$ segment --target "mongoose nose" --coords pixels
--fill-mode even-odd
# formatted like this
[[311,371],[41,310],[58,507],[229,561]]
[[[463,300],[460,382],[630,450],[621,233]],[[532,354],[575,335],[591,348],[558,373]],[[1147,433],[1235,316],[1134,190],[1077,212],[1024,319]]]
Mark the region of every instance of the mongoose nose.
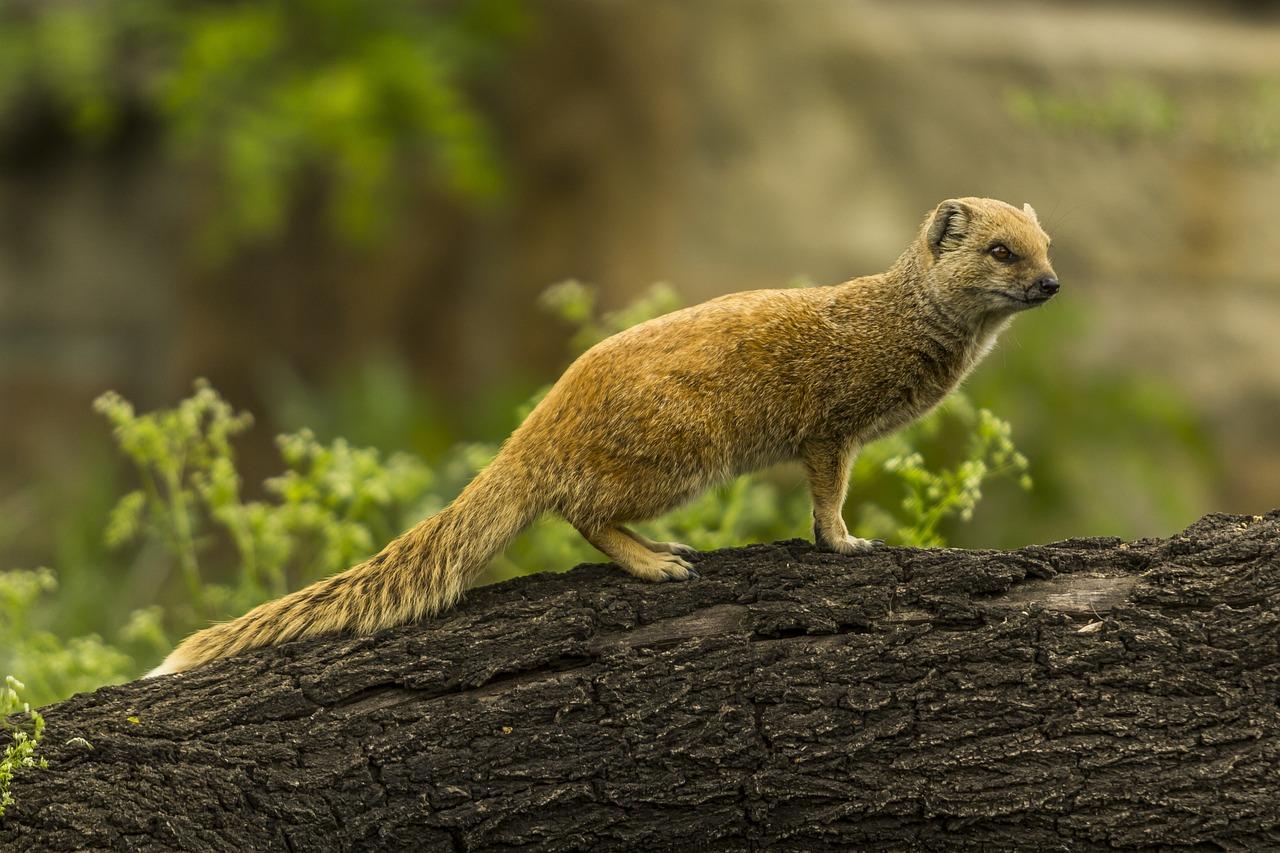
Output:
[[1060,284],[1057,279],[1049,276],[1046,276],[1039,279],[1035,282],[1037,288],[1047,295],[1051,296],[1057,293],[1060,288]]

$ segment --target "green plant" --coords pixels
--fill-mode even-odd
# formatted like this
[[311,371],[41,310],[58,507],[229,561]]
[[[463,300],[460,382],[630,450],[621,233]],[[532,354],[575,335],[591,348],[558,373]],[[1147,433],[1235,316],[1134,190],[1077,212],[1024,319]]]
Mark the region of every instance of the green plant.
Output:
[[[108,543],[116,547],[152,539],[174,557],[182,573],[189,612],[182,621],[191,624],[241,611],[294,586],[331,573],[361,558],[398,531],[406,505],[421,500],[432,477],[425,464],[402,453],[383,461],[375,449],[352,448],[343,438],[323,445],[307,430],[280,436],[277,441],[286,470],[263,484],[270,500],[245,502],[230,440],[253,423],[248,413],[237,413],[206,382],[198,381],[195,393],[173,409],[139,415],[119,394],[105,393],[94,405],[110,420],[118,446],[136,466],[143,487],[122,497],[112,512],[105,532]],[[218,548],[213,533],[219,527],[234,550],[231,573],[219,572],[225,583],[215,583],[201,567],[201,554]]]
[[[109,645],[98,634],[62,635],[39,626],[39,614],[58,602],[55,574],[48,570],[0,572],[0,671],[19,673],[29,686],[27,697],[38,705],[138,674],[133,653],[150,659],[169,647],[169,637],[242,611],[361,559],[439,501],[427,493],[433,475],[420,461],[402,453],[383,460],[377,450],[354,448],[341,438],[324,445],[306,430],[277,438],[286,470],[262,484],[267,500],[245,501],[231,441],[252,424],[249,414],[236,411],[202,380],[192,395],[171,409],[141,414],[116,393],[103,394],[95,407],[110,420],[120,450],[135,466],[140,488],[121,497],[107,517],[104,538],[111,548],[164,553],[181,578],[181,592],[166,613],[156,605],[134,610]],[[164,576],[153,578],[153,586],[164,588]]]
[[[989,479],[1016,476],[1020,487],[1028,491],[1032,488],[1027,458],[1013,446],[1011,425],[997,417],[988,409],[976,409],[965,395],[956,394],[933,416],[919,424],[914,433],[887,444],[895,453],[880,463],[883,471],[898,480],[907,492],[901,503],[902,518],[889,537],[902,544],[923,547],[938,547],[946,544],[939,527],[948,518],[970,521],[981,498],[983,485]],[[928,468],[922,454],[912,447],[925,435],[938,430],[941,420],[950,417],[962,424],[969,436],[965,457],[952,467]],[[869,516],[863,526],[886,523],[871,510],[863,509]],[[876,455],[882,455],[885,448],[881,448]]]
[[[54,574],[46,568],[32,571],[0,571],[0,672],[17,673],[27,686],[25,696],[36,706],[85,690],[93,689],[105,683],[125,681],[136,672],[133,659],[121,650],[106,643],[97,635],[62,637],[35,624],[32,617],[41,598],[51,598],[58,590]],[[145,611],[136,622],[140,625],[146,618]]]
[[[112,391],[100,396],[93,406],[112,423],[114,437],[121,451],[135,464],[142,487],[121,497],[108,519],[105,536],[108,545],[122,546],[142,535],[156,537],[176,557],[190,601],[203,611],[208,599],[199,565],[200,504],[211,514],[227,522],[238,546],[243,542],[244,518],[224,511],[240,491],[230,443],[231,438],[251,426],[252,418],[246,413],[236,414],[207,383],[197,382],[196,393],[171,410],[137,416],[131,404]],[[251,550],[244,555],[251,567],[255,556]]]
[[[6,676],[4,688],[0,688],[0,725],[11,733],[11,741],[0,760],[0,818],[15,801],[11,791],[11,784],[17,770],[34,767],[47,768],[46,760],[35,756],[43,736],[45,723],[42,715],[21,698],[21,693],[26,687],[12,676]],[[30,728],[25,728],[19,723],[14,723],[9,719],[16,711],[27,716]]]
[[569,341],[570,350],[579,354],[604,338],[637,324],[680,308],[681,300],[672,286],[664,282],[655,283],[630,303],[619,310],[601,313],[598,309],[595,288],[576,280],[568,280],[549,286],[539,297],[539,305],[576,329]]

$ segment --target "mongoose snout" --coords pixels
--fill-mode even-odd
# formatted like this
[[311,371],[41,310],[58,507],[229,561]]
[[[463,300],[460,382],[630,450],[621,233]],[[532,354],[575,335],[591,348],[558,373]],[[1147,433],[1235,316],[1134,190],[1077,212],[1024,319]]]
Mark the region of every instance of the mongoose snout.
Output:
[[626,572],[644,581],[698,578],[687,545],[649,540],[629,525],[656,517],[734,476],[785,461],[802,463],[810,485],[817,545],[854,558],[879,544],[850,535],[842,514],[850,466],[863,444],[899,429],[934,408],[986,354],[1015,314],[1049,301],[1060,289],[1048,257],[1049,239],[1029,204],[1020,209],[995,199],[959,198],[942,202],[926,216],[915,237],[889,270],[834,286],[755,291],[731,294],[650,320],[601,341],[577,359],[454,502],[397,538],[367,562],[188,637],[152,674],[175,672],[256,647],[329,632],[367,633],[437,614],[453,605],[489,562],[522,529],[545,512],[557,513]]

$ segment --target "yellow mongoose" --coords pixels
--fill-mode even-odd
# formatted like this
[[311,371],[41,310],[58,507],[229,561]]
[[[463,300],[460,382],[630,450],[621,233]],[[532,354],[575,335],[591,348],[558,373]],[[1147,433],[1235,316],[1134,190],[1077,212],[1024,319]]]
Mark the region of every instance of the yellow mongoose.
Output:
[[186,638],[151,675],[176,672],[259,646],[340,630],[367,633],[433,615],[453,605],[490,559],[539,514],[553,510],[575,526],[589,542],[637,578],[658,581],[696,576],[686,545],[651,541],[622,525],[656,517],[719,482],[784,460],[801,460],[811,485],[815,537],[819,545],[846,555],[871,548],[873,543],[851,536],[841,515],[850,463],[862,444],[904,426],[939,403],[987,352],[1015,313],[1046,302],[1060,287],[1048,258],[1049,239],[1029,204],[1020,210],[996,199],[967,198],[944,201],[927,216],[916,239],[888,271],[835,286],[746,292],[728,295],[651,320],[606,339],[577,359],[503,446],[496,458],[448,505],[357,566]]

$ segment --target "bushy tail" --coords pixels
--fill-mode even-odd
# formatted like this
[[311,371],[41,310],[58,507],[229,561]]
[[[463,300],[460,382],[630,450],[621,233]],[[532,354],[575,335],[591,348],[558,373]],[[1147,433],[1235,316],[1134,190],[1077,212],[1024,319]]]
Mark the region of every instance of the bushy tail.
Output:
[[452,606],[491,559],[543,510],[538,490],[505,450],[446,507],[391,542],[374,557],[345,571],[263,605],[234,620],[218,624],[188,636],[148,677],[187,670],[215,659],[303,637],[345,631],[364,634],[436,614]]

